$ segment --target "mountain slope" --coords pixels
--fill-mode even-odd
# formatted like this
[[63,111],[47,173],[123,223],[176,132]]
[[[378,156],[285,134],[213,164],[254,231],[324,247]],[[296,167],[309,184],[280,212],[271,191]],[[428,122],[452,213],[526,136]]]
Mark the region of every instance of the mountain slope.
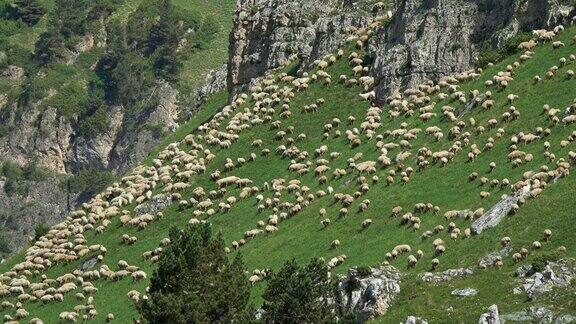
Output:
[[[355,50],[362,59],[366,53],[350,46],[322,71],[315,69],[295,78],[281,73],[291,71],[296,61],[258,82],[249,95],[241,97],[215,114],[209,123],[199,120],[187,128],[191,133],[170,144],[117,185],[109,188],[26,251],[28,259],[41,255],[40,263],[53,262],[41,273],[52,279],[78,269],[100,254],[103,258],[89,269],[103,269],[100,279],[89,279],[99,289],[94,294],[97,322],[112,312],[121,323],[138,316],[126,295],[132,289],[145,294],[146,280],[133,282],[131,278],[106,280],[104,265],[117,272],[119,259],[152,274],[154,251],[172,226],[182,227],[193,219],[210,221],[216,230],[222,231],[231,255],[235,255],[234,242],[247,241],[239,248],[249,269],[277,268],[292,256],[302,261],[319,256],[331,261],[336,275],[353,266],[375,266],[387,261],[403,273],[401,292],[385,315],[375,320],[394,323],[412,315],[440,322],[475,322],[490,304],[498,304],[501,314],[514,312],[537,304],[546,306],[558,314],[572,313],[574,286],[563,287],[534,301],[526,298],[526,293],[514,294],[516,268],[548,257],[549,261],[560,246],[567,247],[561,258],[576,257],[573,216],[574,176],[568,171],[575,162],[575,127],[563,119],[576,114],[572,90],[576,81],[570,73],[576,66],[570,55],[576,54],[575,27],[570,27],[553,38],[565,44],[554,50],[551,42],[541,41],[528,58],[521,52],[481,71],[468,71],[436,83],[392,95],[386,104],[376,109],[359,95],[369,91],[351,81],[340,82],[340,74],[357,81],[348,58]],[[506,215],[497,227],[469,237],[466,232],[505,196],[519,195],[524,188],[530,195],[514,214]],[[63,302],[27,302],[22,305],[34,317],[54,322],[60,313],[87,302],[73,298],[79,288],[63,295]],[[439,284],[423,283],[420,274],[430,270],[433,258],[440,260],[435,272],[462,267],[474,269],[472,276]],[[33,268],[24,253],[7,261],[0,270],[18,269],[19,273],[4,274],[2,284],[9,285],[12,277],[24,275],[33,283],[42,279],[25,268]],[[509,236],[512,253],[502,258],[502,265],[480,269],[477,260],[492,252],[500,250],[502,237]],[[393,258],[386,257],[399,244],[409,244],[414,255],[418,249],[424,254],[413,268],[407,268],[407,253]],[[473,287],[480,291],[475,297],[457,298],[449,294],[454,288]],[[270,228],[271,233],[257,233],[258,222],[275,223],[269,219],[278,217],[278,225]],[[526,258],[515,263],[511,256],[525,247],[530,250]],[[254,285],[253,300],[258,304],[265,280]],[[436,255],[433,240],[442,239],[446,252]],[[219,172],[219,179],[235,176],[226,187],[214,180]],[[422,235],[440,225],[445,228],[423,240]],[[123,244],[123,234],[138,238],[133,245]],[[344,264],[336,265],[330,258],[346,254]],[[516,160],[507,158],[511,151],[522,151]],[[463,211],[463,217],[450,217],[450,211]],[[544,229],[551,229],[551,239],[544,241]],[[397,216],[390,216],[395,206],[403,207]],[[216,101],[205,111],[214,111],[221,102]],[[16,308],[7,308],[1,313],[14,315]],[[336,250],[330,248],[333,239],[341,242]],[[52,254],[39,248],[51,245],[53,241]],[[541,241],[541,249],[531,248],[536,240]],[[147,225],[137,225],[144,213]],[[17,293],[4,298],[14,302]],[[487,86],[488,79],[501,84]],[[468,178],[473,171],[479,174],[475,179]],[[542,76],[541,82],[534,81],[534,75]],[[329,227],[320,222],[330,218]],[[555,108],[557,121],[550,115]],[[55,262],[66,257],[69,262]],[[369,172],[357,170],[366,166]]]
[[[161,10],[161,1],[152,0],[90,1],[47,0],[38,2],[46,11],[35,25],[29,25],[11,14],[11,9],[17,2],[11,0],[0,3],[0,165],[16,163],[22,168],[37,168],[45,175],[40,179],[16,179],[0,173],[0,241],[8,241],[8,252],[19,250],[34,233],[35,225],[43,223],[51,225],[62,219],[69,209],[91,197],[99,182],[105,185],[114,173],[122,173],[138,164],[166,136],[195,115],[207,96],[225,88],[225,63],[227,59],[227,39],[230,31],[234,0],[202,1],[168,1],[169,6]],[[163,57],[178,68],[165,75],[160,69]],[[161,28],[175,39],[155,37],[153,30]],[[44,51],[56,53],[51,61],[41,55]],[[35,215],[39,204],[43,213],[34,217],[22,217],[18,215]],[[54,200],[49,196],[69,198]],[[73,28],[57,27],[74,24]],[[61,36],[51,39],[49,35]]]

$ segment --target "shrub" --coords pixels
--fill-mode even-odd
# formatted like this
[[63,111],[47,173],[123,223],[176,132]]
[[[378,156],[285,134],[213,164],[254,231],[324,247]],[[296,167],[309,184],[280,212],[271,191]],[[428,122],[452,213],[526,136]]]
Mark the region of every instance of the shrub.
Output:
[[61,183],[61,187],[66,188],[72,193],[84,193],[90,196],[99,192],[112,182],[113,182],[115,178],[112,172],[88,169],[86,170],[81,170],[69,177],[63,182]]
[[532,271],[536,272],[540,272],[544,270],[546,266],[547,265],[551,262],[555,262],[561,258],[561,253],[557,251],[554,251],[550,252],[544,253],[535,257],[532,263]]
[[360,266],[356,268],[360,277],[366,277],[371,275],[372,273],[370,267],[366,266]]
[[314,323],[335,322],[335,316],[332,308],[328,301],[333,296],[333,285],[328,274],[328,270],[323,261],[316,259],[312,259],[306,266],[300,266],[295,259],[286,262],[277,274],[273,274],[270,279],[263,295],[264,301],[262,308],[266,311],[263,316],[264,323]]
[[249,310],[248,303],[250,296],[250,285],[246,277],[244,264],[239,253],[231,263],[224,252],[224,243],[221,233],[213,237],[210,224],[201,224],[189,225],[184,231],[174,228],[170,231],[169,237],[171,242],[163,252],[158,265],[151,278],[149,293],[149,299],[138,305],[139,312],[146,321],[152,323],[216,323],[245,322],[249,317]]
[[35,227],[35,233],[34,240],[37,241],[43,236],[47,234],[50,229],[51,228],[46,225],[42,224],[40,224]]

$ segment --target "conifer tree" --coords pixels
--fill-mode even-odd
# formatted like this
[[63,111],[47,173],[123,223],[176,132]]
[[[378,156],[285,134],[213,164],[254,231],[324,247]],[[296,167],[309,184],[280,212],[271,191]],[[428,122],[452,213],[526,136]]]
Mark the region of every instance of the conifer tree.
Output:
[[11,10],[11,14],[14,19],[19,19],[28,25],[31,26],[35,25],[42,17],[46,12],[43,6],[39,2],[38,0],[16,0],[12,6]]
[[263,308],[265,312],[263,318],[264,322],[269,323],[333,323],[336,319],[329,301],[333,294],[333,285],[330,279],[327,268],[322,260],[312,259],[306,266],[301,266],[293,259],[284,264],[278,273],[273,274],[263,295],[264,301]]
[[169,236],[171,243],[164,251],[159,261],[159,266],[151,278],[149,294],[149,299],[139,305],[139,310],[145,321],[152,323],[228,323],[249,316],[248,305],[250,294],[250,285],[245,274],[245,268],[241,257],[237,255],[230,263],[224,251],[224,244],[221,234],[212,237],[210,224],[201,224],[191,225],[183,231],[172,229]]

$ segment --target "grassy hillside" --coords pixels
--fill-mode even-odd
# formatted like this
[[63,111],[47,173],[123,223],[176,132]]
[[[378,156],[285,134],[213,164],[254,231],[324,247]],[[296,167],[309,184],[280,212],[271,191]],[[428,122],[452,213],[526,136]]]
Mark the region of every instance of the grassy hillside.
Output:
[[[263,97],[236,101],[234,111],[227,107],[199,129],[197,121],[183,129],[193,136],[180,132],[176,144],[156,153],[161,161],[146,160],[146,167],[135,170],[132,178],[125,178],[120,188],[132,187],[138,197],[150,189],[152,195],[168,192],[174,195],[174,202],[143,229],[119,223],[121,209],[132,216],[137,203],[114,207],[122,191],[112,190],[98,198],[112,202],[98,209],[99,199],[84,208],[95,220],[93,228],[100,226],[106,212],[111,223],[99,234],[89,228],[82,234],[87,243],[74,243],[79,251],[95,243],[105,246],[107,251],[95,269],[105,264],[116,271],[118,260],[124,260],[151,275],[155,265],[141,255],[157,248],[172,226],[183,227],[193,218],[210,221],[215,229],[222,232],[233,257],[236,253],[232,244],[274,213],[281,218],[277,232],[258,234],[239,248],[249,269],[276,268],[293,256],[301,262],[313,257],[331,258],[345,253],[347,260],[332,271],[340,275],[353,266],[377,265],[387,260],[386,254],[399,244],[410,244],[413,254],[420,249],[425,254],[413,269],[407,269],[407,253],[389,261],[404,273],[401,293],[387,314],[376,321],[397,323],[412,314],[436,322],[475,322],[488,306],[497,303],[501,313],[508,313],[537,304],[574,315],[573,286],[557,291],[536,301],[512,293],[516,268],[553,255],[560,245],[568,249],[561,257],[574,257],[576,244],[574,216],[576,185],[573,175],[560,176],[556,183],[546,177],[539,184],[525,172],[541,170],[543,165],[559,174],[563,161],[570,162],[569,151],[575,151],[574,126],[563,122],[565,108],[573,104],[576,81],[565,76],[567,71],[576,67],[569,55],[576,54],[575,28],[569,28],[556,37],[566,45],[555,50],[550,43],[540,43],[531,58],[514,67],[513,62],[521,62],[520,53],[484,70],[480,75],[465,82],[448,81],[465,95],[466,103],[451,98],[448,85],[430,93],[430,103],[419,103],[423,95],[403,98],[413,113],[391,118],[389,112],[400,109],[385,104],[378,113],[366,116],[371,104],[361,98],[362,87],[338,82],[340,75],[355,78],[347,58],[354,49],[345,49],[342,57],[324,69],[333,79],[327,84],[320,78],[298,92],[291,81],[282,81],[279,70],[265,81],[269,86],[265,91],[254,89]],[[511,185],[481,184],[480,177],[515,184],[525,176],[535,188],[539,186],[544,190],[526,201],[515,214],[505,218],[497,227],[469,237],[465,234],[473,220],[462,218],[446,219],[443,214],[452,210],[487,210],[505,195],[514,194]],[[145,291],[146,280],[134,282],[129,278],[114,281],[103,278],[90,280],[98,290],[93,296],[98,314],[91,321],[102,322],[107,313],[113,313],[119,322],[126,322],[138,314],[126,295],[130,290]],[[60,313],[87,302],[73,297],[79,289],[64,295],[63,302],[29,302],[22,304],[31,315],[54,323]],[[509,236],[514,253],[528,247],[530,254],[517,264],[510,256],[504,258],[502,267],[483,270],[477,267],[478,259],[501,248],[500,239]],[[433,257],[441,261],[436,271],[462,267],[474,269],[474,276],[444,284],[425,284],[418,278],[421,273],[430,270]],[[230,184],[222,196],[210,196],[212,206],[202,208],[195,204],[220,189],[210,174],[220,170],[221,178],[232,176],[249,179],[258,190],[242,200],[242,188]],[[64,250],[72,260],[53,264],[41,273],[51,279],[72,272],[97,254],[90,252],[80,257],[73,255],[66,246]],[[356,157],[354,164],[377,160],[382,153],[378,148],[379,134],[388,146],[389,166],[376,161],[376,172],[364,174],[366,185],[360,193],[359,171],[346,160]],[[531,143],[520,142],[515,148],[533,156],[512,164],[508,157],[512,137],[521,132],[542,135]],[[430,164],[421,170],[418,166],[418,151],[425,147],[432,153],[449,150],[455,145],[454,156],[443,165],[427,155],[422,158]],[[473,99],[470,91],[477,89],[483,98],[485,91],[490,91],[494,106],[487,110],[479,103],[469,110],[465,109]],[[506,86],[486,86],[485,82],[509,66],[513,76]],[[405,224],[401,216],[393,217],[390,212],[397,206],[403,207],[400,216],[410,212],[421,220],[419,228]],[[451,221],[461,232],[453,239],[447,228],[423,240],[421,234],[440,225],[448,228]],[[333,197],[336,193],[349,194],[354,198],[345,217],[338,216],[343,205]],[[479,292],[476,297],[458,298],[449,294],[453,289],[474,286]],[[178,172],[204,163],[207,169],[184,180]],[[543,111],[544,104],[560,110],[558,123],[553,123]],[[292,161],[311,165],[308,172],[301,175],[289,170]],[[23,252],[0,266],[2,273],[9,270],[25,258]],[[253,301],[258,304],[266,282],[259,282],[253,288]],[[419,110],[427,105],[436,114],[429,121],[422,121]],[[432,240],[443,239],[446,252],[436,257]],[[429,203],[440,210],[423,212],[413,210],[416,203]],[[324,183],[314,171],[319,163],[329,166]],[[285,179],[284,187],[276,193],[267,187],[276,179]],[[438,126],[444,136],[439,139],[424,132],[430,126]],[[457,117],[452,121],[441,113],[444,106],[453,107]],[[282,99],[265,110],[252,108],[276,97]],[[513,105],[520,114],[515,120],[501,117]],[[314,112],[305,112],[305,108],[321,98],[326,102]],[[237,198],[228,212],[217,206],[231,197]],[[233,131],[239,136],[229,145],[217,145]],[[122,234],[137,237],[134,245],[122,244]],[[467,157],[474,144],[480,149],[474,162]],[[347,139],[347,134],[356,132],[360,142],[353,145]],[[180,181],[190,185],[182,190],[170,189],[171,185]],[[553,231],[550,241],[543,241],[544,228]],[[27,277],[33,282],[41,281],[40,274],[29,273]],[[399,130],[414,130],[415,137],[404,137]],[[548,68],[559,66],[554,76],[545,77]],[[155,188],[146,187],[154,175],[159,178]],[[337,178],[332,174],[337,169],[345,169],[347,174]],[[330,249],[331,242],[337,239],[342,243],[337,250]],[[534,240],[542,241],[542,249],[531,250]],[[450,130],[460,122],[460,134],[450,135]],[[220,101],[209,103],[209,112],[215,112]],[[90,221],[77,214],[78,227]],[[399,154],[412,153],[403,162],[396,159]],[[511,93],[519,96],[512,104],[506,99]],[[74,242],[74,234],[66,233],[64,241]],[[2,309],[2,315],[16,313],[14,308]],[[297,214],[290,211],[297,202],[302,208]],[[290,191],[287,187],[289,180],[299,180]],[[327,218],[332,221],[325,229],[320,221]],[[286,103],[291,114],[280,116]],[[475,181],[468,180],[472,171],[479,173]],[[491,137],[494,144],[491,150],[484,148]],[[198,187],[204,188],[205,195],[193,194]],[[373,220],[369,228],[360,226],[367,219]],[[368,209],[360,211],[360,204],[369,202]],[[373,132],[361,130],[369,124],[374,127]],[[226,162],[234,164],[230,170],[224,171]],[[163,183],[162,169],[170,175]],[[540,82],[532,81],[535,75],[543,76]],[[325,134],[325,124],[332,124],[332,128]],[[9,295],[4,299],[14,301],[17,295]],[[314,153],[324,145],[327,149],[319,154]],[[568,59],[565,65],[558,63],[561,57]],[[495,127],[488,125],[492,118],[498,123]],[[254,140],[262,140],[261,146],[253,146]],[[481,199],[483,191],[491,194]],[[492,161],[497,167],[490,171]],[[291,149],[291,155],[281,145]]]

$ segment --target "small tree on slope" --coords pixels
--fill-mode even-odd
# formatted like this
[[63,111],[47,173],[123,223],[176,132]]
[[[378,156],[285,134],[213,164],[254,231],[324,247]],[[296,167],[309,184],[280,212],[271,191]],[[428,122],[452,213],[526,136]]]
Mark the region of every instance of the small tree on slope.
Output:
[[209,224],[197,224],[190,226],[183,231],[172,229],[169,236],[171,241],[170,245],[165,249],[159,261],[159,266],[151,278],[148,300],[141,303],[138,307],[141,314],[145,321],[152,323],[226,323],[242,321],[249,315],[248,304],[250,293],[250,285],[245,274],[245,269],[241,256],[237,255],[231,263],[225,255],[223,239],[220,234],[213,238]]
[[264,322],[269,323],[333,323],[336,319],[332,308],[329,302],[329,298],[332,298],[333,288],[326,265],[320,259],[312,259],[308,265],[300,266],[293,258],[291,261],[287,261],[277,274],[273,274],[263,295],[264,301],[263,309],[265,310],[263,318]]

